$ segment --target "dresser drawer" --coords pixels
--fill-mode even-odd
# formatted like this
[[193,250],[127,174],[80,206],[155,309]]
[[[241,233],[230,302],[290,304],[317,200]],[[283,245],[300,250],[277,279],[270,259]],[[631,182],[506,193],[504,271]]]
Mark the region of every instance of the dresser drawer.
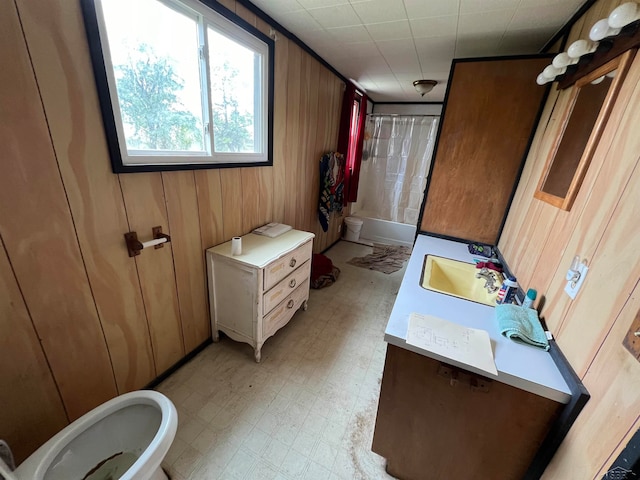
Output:
[[288,295],[310,277],[311,261],[307,260],[304,264],[295,270],[288,276],[283,279],[267,292],[263,296],[263,314],[267,314]]
[[293,271],[298,268],[311,258],[312,252],[312,242],[307,242],[299,247],[268,265],[264,270],[264,291],[269,290],[281,280],[287,276]]
[[309,280],[308,276],[304,281],[267,315],[264,317],[262,325],[262,333],[264,338],[267,338],[280,328],[285,325],[308,297],[309,293]]

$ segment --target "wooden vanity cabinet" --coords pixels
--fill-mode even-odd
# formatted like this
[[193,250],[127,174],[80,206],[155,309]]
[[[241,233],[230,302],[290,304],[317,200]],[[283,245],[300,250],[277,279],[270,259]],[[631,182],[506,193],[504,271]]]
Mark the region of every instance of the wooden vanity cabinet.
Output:
[[393,345],[388,344],[377,415],[372,450],[387,459],[387,473],[401,480],[476,478],[486,480],[522,480],[551,426],[565,405],[532,393],[449,366],[438,361]]
[[209,287],[211,324],[213,340],[217,342],[220,330],[232,339],[250,344],[254,349],[256,363],[261,361],[261,349],[265,341],[288,323],[299,308],[306,310],[309,296],[313,233],[291,230],[275,238],[251,234],[242,237],[242,255],[232,256],[230,241],[206,250]]

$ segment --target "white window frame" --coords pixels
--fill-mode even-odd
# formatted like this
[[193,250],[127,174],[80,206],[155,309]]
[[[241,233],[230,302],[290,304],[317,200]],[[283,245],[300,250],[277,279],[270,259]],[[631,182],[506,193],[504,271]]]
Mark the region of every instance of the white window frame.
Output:
[[[159,151],[149,154],[150,150],[131,150],[127,148],[122,119],[117,93],[115,74],[108,46],[106,27],[101,5],[102,0],[81,0],[85,23],[112,164],[115,173],[232,167],[239,166],[268,166],[273,164],[273,93],[274,41],[226,8],[212,1],[184,0],[156,0],[177,12],[193,18],[198,24],[199,46],[194,41],[194,47],[199,49],[201,96],[205,147],[204,151]],[[211,79],[209,74],[208,33],[209,28],[262,56],[255,78],[254,105],[254,146],[259,152],[215,152],[212,120]]]

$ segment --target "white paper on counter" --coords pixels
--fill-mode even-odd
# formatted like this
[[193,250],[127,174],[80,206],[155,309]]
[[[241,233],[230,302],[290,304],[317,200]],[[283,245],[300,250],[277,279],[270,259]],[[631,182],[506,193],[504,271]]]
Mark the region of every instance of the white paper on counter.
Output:
[[415,313],[410,313],[409,322],[406,340],[407,343],[438,355],[476,368],[494,375],[498,374],[495,364],[489,335],[487,331],[461,326],[457,324],[434,316]]

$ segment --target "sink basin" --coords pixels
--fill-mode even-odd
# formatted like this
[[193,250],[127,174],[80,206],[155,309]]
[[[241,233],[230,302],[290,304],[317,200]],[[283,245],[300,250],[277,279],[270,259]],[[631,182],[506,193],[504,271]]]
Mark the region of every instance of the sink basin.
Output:
[[495,306],[495,302],[498,292],[490,293],[484,288],[485,282],[484,278],[476,278],[477,269],[474,264],[464,262],[426,254],[420,283],[423,288],[433,291],[480,303],[491,306]]

